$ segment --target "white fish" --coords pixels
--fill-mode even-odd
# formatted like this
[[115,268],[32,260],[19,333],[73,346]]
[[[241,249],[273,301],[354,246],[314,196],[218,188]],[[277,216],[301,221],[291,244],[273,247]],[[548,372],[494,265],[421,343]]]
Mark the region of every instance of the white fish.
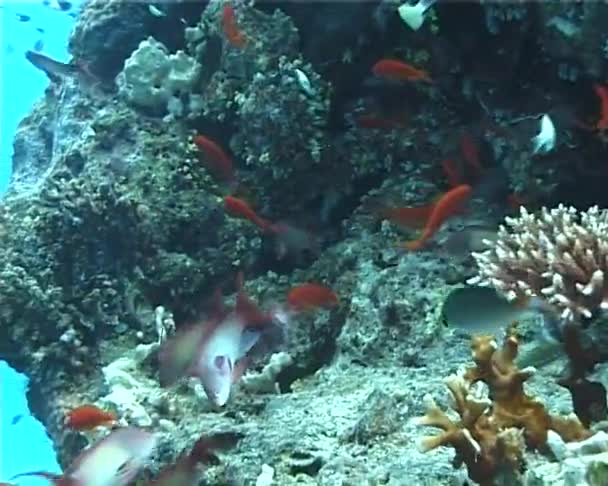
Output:
[[299,85],[303,91],[305,93],[309,96],[314,96],[314,91],[311,84],[309,79],[305,73],[296,67],[295,71],[297,80]]
[[536,136],[532,138],[533,146],[534,146],[533,153],[547,153],[554,149],[556,140],[556,132],[554,124],[548,114],[544,114],[541,119],[540,124],[540,132]]
[[156,445],[156,437],[145,430],[133,427],[127,427],[114,430],[107,436],[92,447],[82,452],[70,467],[61,475],[44,472],[34,472],[20,474],[12,478],[31,475],[43,476],[51,481],[56,485],[73,484],[80,486],[125,486],[133,481],[153,451]]
[[165,17],[166,15],[166,13],[159,9],[155,6],[151,4],[148,7],[149,12],[154,16],[157,17]]
[[402,20],[413,30],[418,30],[424,22],[426,11],[438,0],[420,0],[414,4],[405,3],[398,8],[398,12]]
[[225,310],[220,293],[216,293],[215,307],[213,315],[209,321],[194,325],[178,333],[162,345],[159,353],[161,386],[168,386],[184,376],[193,376],[199,378],[207,396],[214,405],[221,406],[226,405],[231,392],[232,384],[239,380],[246,368],[248,361],[248,354],[263,336],[272,339],[269,335],[273,330],[281,330],[286,323],[281,320],[285,317],[276,311],[263,312],[247,296],[242,289],[242,276],[237,283],[238,291],[236,305],[233,311]]

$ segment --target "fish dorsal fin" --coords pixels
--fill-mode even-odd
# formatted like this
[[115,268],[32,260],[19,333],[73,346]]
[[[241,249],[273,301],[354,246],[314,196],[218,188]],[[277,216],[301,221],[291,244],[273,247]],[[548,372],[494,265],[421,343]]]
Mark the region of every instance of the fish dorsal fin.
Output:
[[244,281],[243,271],[242,271],[237,274],[236,284],[237,288],[236,307],[235,311],[237,315],[243,322],[246,327],[261,328],[271,320],[269,315],[261,310],[248,296],[243,289]]
[[219,321],[223,320],[227,316],[228,312],[224,304],[223,297],[222,293],[220,288],[218,287],[215,291],[212,298],[211,315],[213,319],[217,319]]

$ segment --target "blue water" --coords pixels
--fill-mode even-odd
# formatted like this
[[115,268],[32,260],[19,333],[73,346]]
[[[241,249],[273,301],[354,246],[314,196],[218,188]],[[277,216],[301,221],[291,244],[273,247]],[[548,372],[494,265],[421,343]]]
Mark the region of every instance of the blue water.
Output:
[[[69,57],[66,49],[68,36],[74,20],[64,12],[56,11],[44,6],[41,0],[7,2],[0,0],[0,38],[1,42],[0,99],[1,112],[0,155],[0,195],[6,188],[11,174],[12,142],[19,122],[28,113],[36,99],[42,96],[48,83],[46,75],[29,64],[24,56],[25,50],[32,49],[39,39],[43,39],[44,45],[42,52],[59,60],[67,61]],[[0,361],[0,482],[6,482],[15,474],[34,470],[60,473],[53,446],[42,424],[30,415],[26,395],[28,380],[26,376],[15,371],[6,362]],[[19,486],[33,486],[48,484],[45,480],[37,478],[21,478],[15,481]],[[29,15],[31,19],[26,22],[18,21],[17,14]],[[36,28],[44,29],[42,34]]]
[[[0,136],[0,194],[6,189],[11,172],[12,144],[15,131],[22,118],[28,113],[36,99],[42,95],[48,83],[46,75],[32,66],[24,57],[25,50],[33,49],[35,43],[42,38],[44,42],[44,47],[41,52],[59,60],[66,61],[70,58],[66,50],[68,36],[74,21],[66,12],[57,11],[43,5],[41,0],[23,1],[0,1],[0,31],[2,52],[0,54],[1,63],[0,82],[1,131]],[[17,14],[30,15],[31,20],[24,22],[18,21]],[[36,28],[44,29],[44,33],[37,32]]]

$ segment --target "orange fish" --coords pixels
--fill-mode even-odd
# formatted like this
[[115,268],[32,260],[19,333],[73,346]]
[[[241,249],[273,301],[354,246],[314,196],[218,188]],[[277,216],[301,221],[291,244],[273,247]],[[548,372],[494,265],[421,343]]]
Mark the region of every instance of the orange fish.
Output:
[[339,300],[336,294],[329,288],[322,285],[311,283],[306,283],[293,288],[289,292],[287,296],[287,302],[290,308],[295,311],[302,311],[313,310],[322,307],[332,307],[338,305]]
[[224,5],[222,19],[222,29],[229,43],[234,47],[241,48],[245,46],[247,42],[247,38],[239,28],[238,25],[234,9],[229,3]]
[[115,414],[103,410],[93,405],[82,405],[68,412],[66,415],[65,423],[69,428],[80,431],[93,429],[99,426],[110,426],[116,422],[116,418]]
[[232,160],[220,146],[212,140],[202,135],[196,135],[193,140],[195,144],[205,156],[205,161],[211,170],[218,175],[224,180],[228,182],[234,181],[234,170]]
[[382,218],[388,220],[402,228],[411,229],[419,229],[424,227],[432,212],[434,204],[430,204],[425,206],[413,207],[391,207],[381,208],[374,211]]
[[404,247],[409,250],[417,250],[423,247],[426,243],[447,219],[456,213],[462,210],[464,205],[470,197],[472,192],[471,185],[463,184],[452,189],[443,195],[436,203],[424,229],[421,236],[416,240],[405,243]]
[[431,80],[427,72],[414,67],[402,61],[388,59],[384,59],[377,62],[372,68],[373,75],[392,81],[423,81],[430,82]]
[[231,196],[226,196],[224,199],[224,205],[227,212],[236,217],[237,217],[249,220],[261,229],[265,231],[270,229],[272,225],[269,221],[258,216],[255,212],[244,200]]

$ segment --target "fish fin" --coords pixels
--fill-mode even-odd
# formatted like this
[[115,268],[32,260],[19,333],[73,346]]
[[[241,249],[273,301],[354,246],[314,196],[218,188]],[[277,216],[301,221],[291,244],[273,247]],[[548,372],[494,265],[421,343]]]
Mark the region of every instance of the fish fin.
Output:
[[180,378],[187,375],[196,356],[200,347],[201,342],[207,334],[205,329],[199,325],[192,325],[187,328],[179,331],[161,346],[159,353],[159,373],[160,383],[162,387],[170,386]]
[[32,471],[30,472],[20,473],[11,477],[9,480],[11,481],[18,478],[22,477],[33,476],[38,476],[46,479],[56,485],[59,486],[63,483],[63,479],[64,479],[63,475],[52,473],[45,471]]
[[243,271],[240,271],[237,276],[237,285],[236,314],[244,320],[246,327],[258,328],[263,326],[273,319],[259,308],[248,296],[243,289],[244,281]]

